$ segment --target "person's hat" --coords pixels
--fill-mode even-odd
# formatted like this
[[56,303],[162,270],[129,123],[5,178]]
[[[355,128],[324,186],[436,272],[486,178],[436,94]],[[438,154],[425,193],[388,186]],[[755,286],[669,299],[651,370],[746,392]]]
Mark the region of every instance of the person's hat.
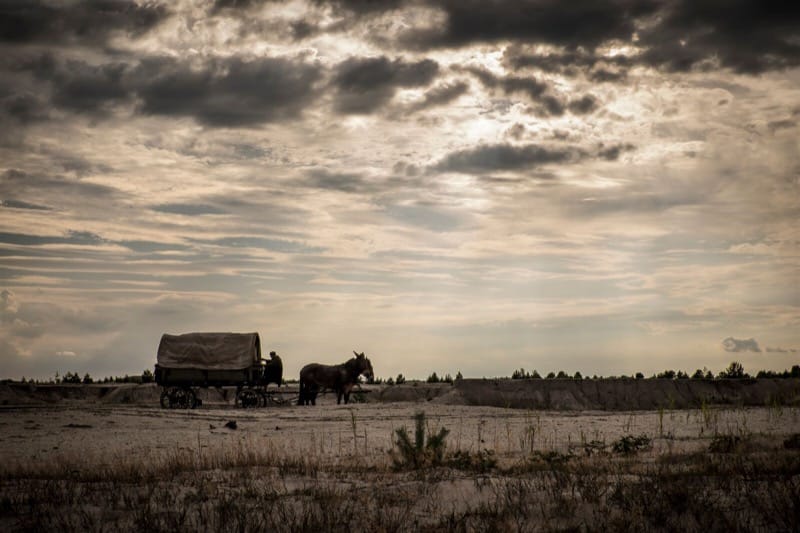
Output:
[[272,351],[268,354],[271,356],[275,356],[277,355],[275,351]]

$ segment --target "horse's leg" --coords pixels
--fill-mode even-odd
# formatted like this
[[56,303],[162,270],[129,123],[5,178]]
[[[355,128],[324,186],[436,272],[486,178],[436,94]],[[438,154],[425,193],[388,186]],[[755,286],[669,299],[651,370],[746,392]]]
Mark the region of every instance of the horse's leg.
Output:
[[349,403],[350,393],[352,389],[352,385],[348,385],[346,387],[345,385],[343,392],[345,401],[345,405]]
[[304,393],[304,386],[302,378],[299,383],[299,394],[298,398],[297,405],[302,406],[300,405],[305,405],[304,398],[305,394]]

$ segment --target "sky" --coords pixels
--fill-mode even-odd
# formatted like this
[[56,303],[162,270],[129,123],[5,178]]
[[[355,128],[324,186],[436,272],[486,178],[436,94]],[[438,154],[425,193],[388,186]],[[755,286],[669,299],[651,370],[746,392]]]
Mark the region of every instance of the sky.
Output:
[[748,370],[788,368],[800,360],[800,6],[792,2],[667,0],[412,0],[172,1],[168,2],[3,0],[0,4],[0,377],[50,377],[70,370],[95,376],[135,374],[154,366],[160,335],[202,331],[260,332],[264,350],[281,353],[287,377],[309,362],[338,363],[363,350],[379,376],[425,377],[433,371],[475,377],[508,376],[515,369],[608,375],[706,367],[717,373],[735,359]]

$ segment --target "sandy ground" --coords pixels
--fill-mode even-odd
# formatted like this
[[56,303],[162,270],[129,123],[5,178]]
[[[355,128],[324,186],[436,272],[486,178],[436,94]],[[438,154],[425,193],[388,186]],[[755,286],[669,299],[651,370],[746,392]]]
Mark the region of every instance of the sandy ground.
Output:
[[[646,435],[654,440],[654,452],[705,448],[714,434],[786,436],[800,431],[800,408],[714,408],[668,411],[590,412],[539,411],[476,406],[445,405],[428,402],[365,403],[338,406],[327,400],[314,407],[288,405],[259,409],[237,409],[224,404],[206,405],[194,410],[167,410],[149,405],[108,405],[77,401],[44,406],[13,406],[0,409],[0,455],[6,464],[59,461],[98,463],[118,461],[122,458],[148,458],[183,450],[213,450],[240,447],[251,449],[270,448],[280,452],[308,454],[335,459],[357,454],[378,461],[387,460],[396,429],[404,426],[413,432],[415,412],[425,411],[430,430],[446,427],[450,432],[447,441],[449,450],[493,450],[501,457],[528,453],[533,450],[580,450],[583,443],[595,440],[609,444],[624,435]],[[225,427],[229,421],[236,421],[236,430]]]

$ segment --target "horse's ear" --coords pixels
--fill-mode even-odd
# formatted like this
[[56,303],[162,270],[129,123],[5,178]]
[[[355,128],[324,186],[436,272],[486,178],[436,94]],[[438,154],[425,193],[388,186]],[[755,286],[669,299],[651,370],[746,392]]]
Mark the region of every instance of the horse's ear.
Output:
[[354,349],[353,351],[354,354],[357,358],[359,355]]

